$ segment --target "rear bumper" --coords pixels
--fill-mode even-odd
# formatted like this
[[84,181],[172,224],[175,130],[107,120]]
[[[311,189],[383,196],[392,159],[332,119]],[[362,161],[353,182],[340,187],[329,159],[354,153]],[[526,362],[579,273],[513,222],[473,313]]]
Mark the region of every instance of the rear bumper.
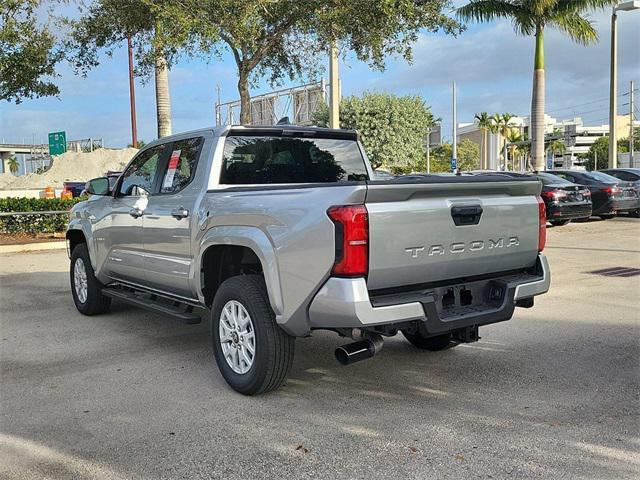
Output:
[[626,198],[624,199],[612,200],[612,209],[616,211],[631,211],[635,210],[639,208],[640,201],[636,198]]
[[581,218],[590,217],[592,213],[592,204],[590,203],[554,204],[549,206],[547,214],[547,218],[549,221]]
[[[518,300],[527,299],[547,292],[550,284],[550,273],[546,256],[539,254],[535,273],[514,274],[452,286],[448,286],[420,291],[370,298],[364,278],[330,278],[315,296],[309,308],[309,316],[312,329],[360,328],[403,323],[413,321],[422,321],[428,333],[435,335],[474,325],[484,325],[510,319]],[[455,294],[456,304],[443,307],[443,291],[454,290],[463,287],[483,300],[479,303],[465,306],[460,305],[459,294]],[[499,291],[500,295],[494,293]]]

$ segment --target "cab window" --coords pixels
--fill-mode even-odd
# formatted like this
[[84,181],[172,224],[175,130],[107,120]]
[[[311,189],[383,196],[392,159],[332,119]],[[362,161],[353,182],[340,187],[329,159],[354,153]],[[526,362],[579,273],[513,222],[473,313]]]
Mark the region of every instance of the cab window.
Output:
[[158,145],[142,152],[132,163],[122,175],[122,180],[118,191],[121,196],[134,196],[147,195],[153,192],[153,188],[159,162],[165,149],[165,145]]
[[160,193],[176,193],[181,190],[189,184],[194,176],[198,159],[203,141],[203,137],[202,136],[173,142],[170,150],[168,163],[162,178],[161,188]]

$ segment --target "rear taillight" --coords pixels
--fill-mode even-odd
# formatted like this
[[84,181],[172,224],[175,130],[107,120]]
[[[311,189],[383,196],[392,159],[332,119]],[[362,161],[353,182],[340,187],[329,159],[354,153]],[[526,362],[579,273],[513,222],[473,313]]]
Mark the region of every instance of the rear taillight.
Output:
[[368,256],[369,252],[368,243],[369,232],[367,208],[363,205],[348,205],[344,206],[335,206],[328,209],[327,213],[329,217],[335,224],[335,261],[332,271],[332,275],[353,277],[364,276],[368,275]]
[[539,195],[537,198],[538,203],[539,217],[539,230],[538,247],[538,251],[541,252],[544,250],[546,243],[546,210],[544,202],[542,198]]
[[567,196],[567,193],[563,191],[545,191],[541,193],[542,197],[551,201],[558,200]]
[[620,192],[621,190],[617,187],[604,187],[606,188],[601,188],[600,191],[609,195],[615,194]]

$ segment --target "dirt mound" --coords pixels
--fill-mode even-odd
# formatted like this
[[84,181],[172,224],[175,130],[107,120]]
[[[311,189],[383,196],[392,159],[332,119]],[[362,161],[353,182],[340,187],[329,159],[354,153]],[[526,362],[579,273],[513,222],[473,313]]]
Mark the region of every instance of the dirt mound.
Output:
[[139,151],[135,148],[117,149],[109,149],[101,148],[89,153],[68,152],[53,159],[51,167],[45,172],[41,174],[33,173],[18,177],[6,173],[0,175],[0,189],[10,190],[15,189],[43,188],[49,186],[56,188],[62,188],[65,181],[87,181],[93,178],[102,176],[109,170],[122,170],[132,157]]

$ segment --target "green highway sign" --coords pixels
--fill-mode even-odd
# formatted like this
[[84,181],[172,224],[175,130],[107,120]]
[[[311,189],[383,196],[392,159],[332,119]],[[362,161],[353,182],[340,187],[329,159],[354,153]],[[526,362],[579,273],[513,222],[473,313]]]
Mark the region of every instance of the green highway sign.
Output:
[[50,155],[58,155],[62,154],[66,152],[66,134],[65,130],[60,132],[53,132],[48,134],[49,152]]

